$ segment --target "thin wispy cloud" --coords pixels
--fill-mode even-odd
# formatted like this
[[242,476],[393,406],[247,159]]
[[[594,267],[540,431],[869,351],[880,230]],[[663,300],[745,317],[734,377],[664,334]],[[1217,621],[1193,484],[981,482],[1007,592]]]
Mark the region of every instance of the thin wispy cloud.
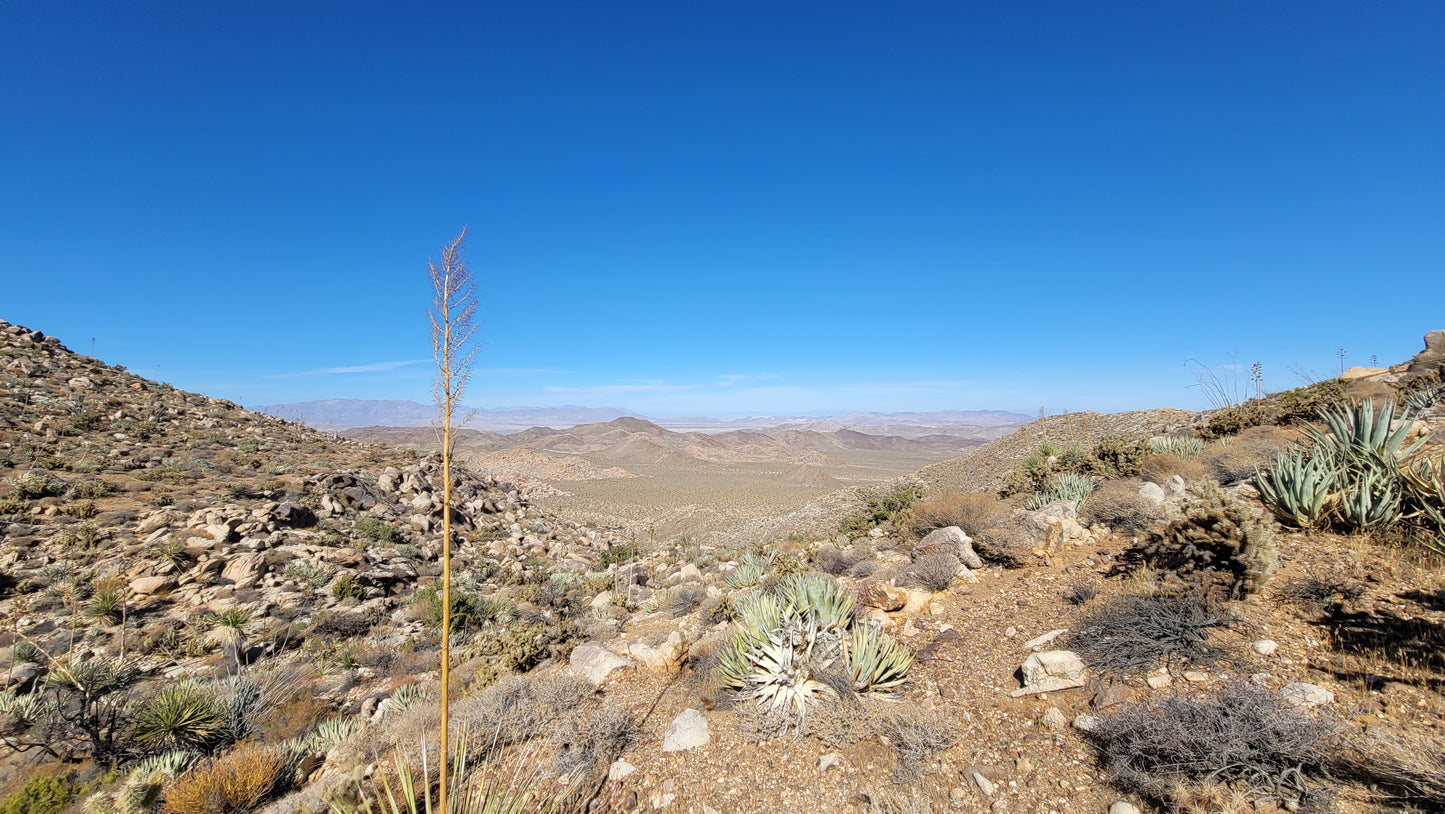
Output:
[[662,394],[686,392],[699,389],[699,385],[670,385],[661,380],[649,380],[635,383],[622,383],[581,387],[569,387],[551,386],[542,388],[543,392],[556,393],[599,395],[638,394]]
[[408,367],[425,364],[430,364],[432,360],[426,359],[414,359],[371,363],[360,365],[331,367],[312,370],[273,374],[265,377],[272,379],[281,379],[311,376],[346,375],[388,372]]
[[726,374],[719,376],[717,381],[713,382],[715,386],[724,387],[730,387],[735,385],[772,380],[779,378],[777,374],[769,374]]

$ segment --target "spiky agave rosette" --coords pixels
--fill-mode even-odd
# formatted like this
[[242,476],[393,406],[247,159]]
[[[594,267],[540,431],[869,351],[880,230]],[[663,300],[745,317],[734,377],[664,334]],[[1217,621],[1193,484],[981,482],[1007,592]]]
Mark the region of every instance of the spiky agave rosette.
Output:
[[750,592],[737,599],[733,638],[719,655],[718,674],[721,685],[743,700],[751,700],[764,711],[795,716],[801,722],[810,704],[848,691],[885,693],[905,681],[914,659],[904,647],[873,625],[854,618],[855,597],[839,589],[832,579],[810,575],[796,575],[783,580],[772,593]]

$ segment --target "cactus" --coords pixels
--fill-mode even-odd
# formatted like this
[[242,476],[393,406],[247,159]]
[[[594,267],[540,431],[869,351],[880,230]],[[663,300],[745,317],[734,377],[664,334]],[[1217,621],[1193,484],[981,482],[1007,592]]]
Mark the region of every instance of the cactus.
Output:
[[1268,520],[1232,498],[1217,485],[1207,481],[1193,486],[1182,508],[1182,515],[1154,534],[1144,553],[1147,560],[1155,567],[1182,577],[1195,578],[1208,576],[1226,583],[1233,598],[1243,598],[1259,591],[1271,576],[1276,565],[1276,554],[1273,531]]

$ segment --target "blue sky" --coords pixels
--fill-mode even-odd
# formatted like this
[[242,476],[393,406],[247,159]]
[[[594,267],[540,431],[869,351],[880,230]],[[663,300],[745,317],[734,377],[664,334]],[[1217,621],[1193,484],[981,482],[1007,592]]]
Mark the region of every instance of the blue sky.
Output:
[[479,366],[468,401],[483,406],[612,405],[654,415],[957,409],[1074,410],[1206,405],[1184,362],[1263,364],[1267,389],[1298,385],[1291,366],[1328,376],[1342,347],[1349,365],[1405,360],[1445,321],[1445,3],[534,2],[457,4],[88,2],[0,4],[0,317],[58,335],[72,347],[177,385],[253,405],[333,397],[430,399],[427,258],[467,223],[470,260],[483,293]]

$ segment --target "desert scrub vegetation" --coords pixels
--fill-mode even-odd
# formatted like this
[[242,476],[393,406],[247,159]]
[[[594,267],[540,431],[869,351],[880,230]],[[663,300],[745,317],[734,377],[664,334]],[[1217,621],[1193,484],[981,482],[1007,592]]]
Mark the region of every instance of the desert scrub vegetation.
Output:
[[754,591],[736,598],[734,627],[731,639],[719,653],[716,671],[720,685],[738,700],[751,703],[769,713],[793,719],[800,728],[810,705],[821,699],[892,690],[905,681],[914,660],[908,650],[873,625],[856,620],[854,596],[840,590],[831,578],[796,574],[780,582],[772,592]]
[[65,781],[56,777],[38,776],[32,778],[21,788],[0,802],[0,814],[60,814],[70,803],[72,796],[72,789]]
[[1114,785],[1169,810],[1240,810],[1220,806],[1231,797],[1244,806],[1273,802],[1294,810],[1329,811],[1332,807],[1329,792],[1334,783],[1331,769],[1339,756],[1341,726],[1328,718],[1306,714],[1290,706],[1280,696],[1250,682],[1234,682],[1209,695],[1179,695],[1148,704],[1127,704],[1102,716],[1098,729],[1091,736],[1101,764],[1110,769]]
[[1313,420],[1321,408],[1344,401],[1346,397],[1345,385],[1337,380],[1327,380],[1291,390],[1268,395],[1262,398],[1248,400],[1241,404],[1225,407],[1210,414],[1204,426],[1197,433],[1206,440],[1236,435],[1251,427],[1308,423]]
[[192,768],[165,788],[163,810],[168,814],[243,814],[252,810],[275,791],[281,779],[284,762],[282,755],[272,748],[258,744],[246,744],[226,754]]
[[922,487],[916,483],[907,482],[894,485],[890,488],[858,489],[856,495],[863,504],[861,509],[846,517],[840,523],[839,532],[850,536],[865,533],[873,528],[888,525],[901,529],[906,527],[909,512],[922,495]]
[[1263,514],[1235,498],[1216,484],[1206,481],[1190,485],[1178,517],[1151,533],[1142,553],[1145,561],[1176,581],[1195,584],[1205,589],[1221,587],[1233,598],[1246,598],[1262,589],[1274,572],[1277,562],[1272,523]]
[[1142,674],[1159,665],[1172,666],[1188,665],[1210,667],[1219,663],[1230,651],[1213,640],[1214,630],[1239,625],[1238,619],[1198,594],[1174,595],[1140,594],[1127,595],[1094,607],[1082,614],[1075,633],[1069,635],[1071,644],[1092,667],[1102,673],[1122,678]]
[[1101,524],[1111,528],[1132,533],[1145,531],[1164,518],[1161,507],[1139,493],[1140,480],[1127,479],[1103,482],[1087,497],[1081,508],[1081,519],[1090,524]]
[[1397,415],[1395,403],[1386,400],[1377,412],[1370,399],[1360,403],[1335,405],[1320,411],[1326,431],[1313,426],[1306,428],[1309,444],[1292,448],[1277,456],[1272,463],[1258,471],[1256,481],[1262,500],[1283,524],[1299,528],[1333,526],[1348,531],[1366,531],[1404,524],[1422,525],[1434,533],[1421,538],[1438,550],[1445,551],[1439,535],[1445,531],[1445,455],[1438,462],[1423,456],[1410,460],[1426,441],[1424,435],[1407,444],[1410,423]]

